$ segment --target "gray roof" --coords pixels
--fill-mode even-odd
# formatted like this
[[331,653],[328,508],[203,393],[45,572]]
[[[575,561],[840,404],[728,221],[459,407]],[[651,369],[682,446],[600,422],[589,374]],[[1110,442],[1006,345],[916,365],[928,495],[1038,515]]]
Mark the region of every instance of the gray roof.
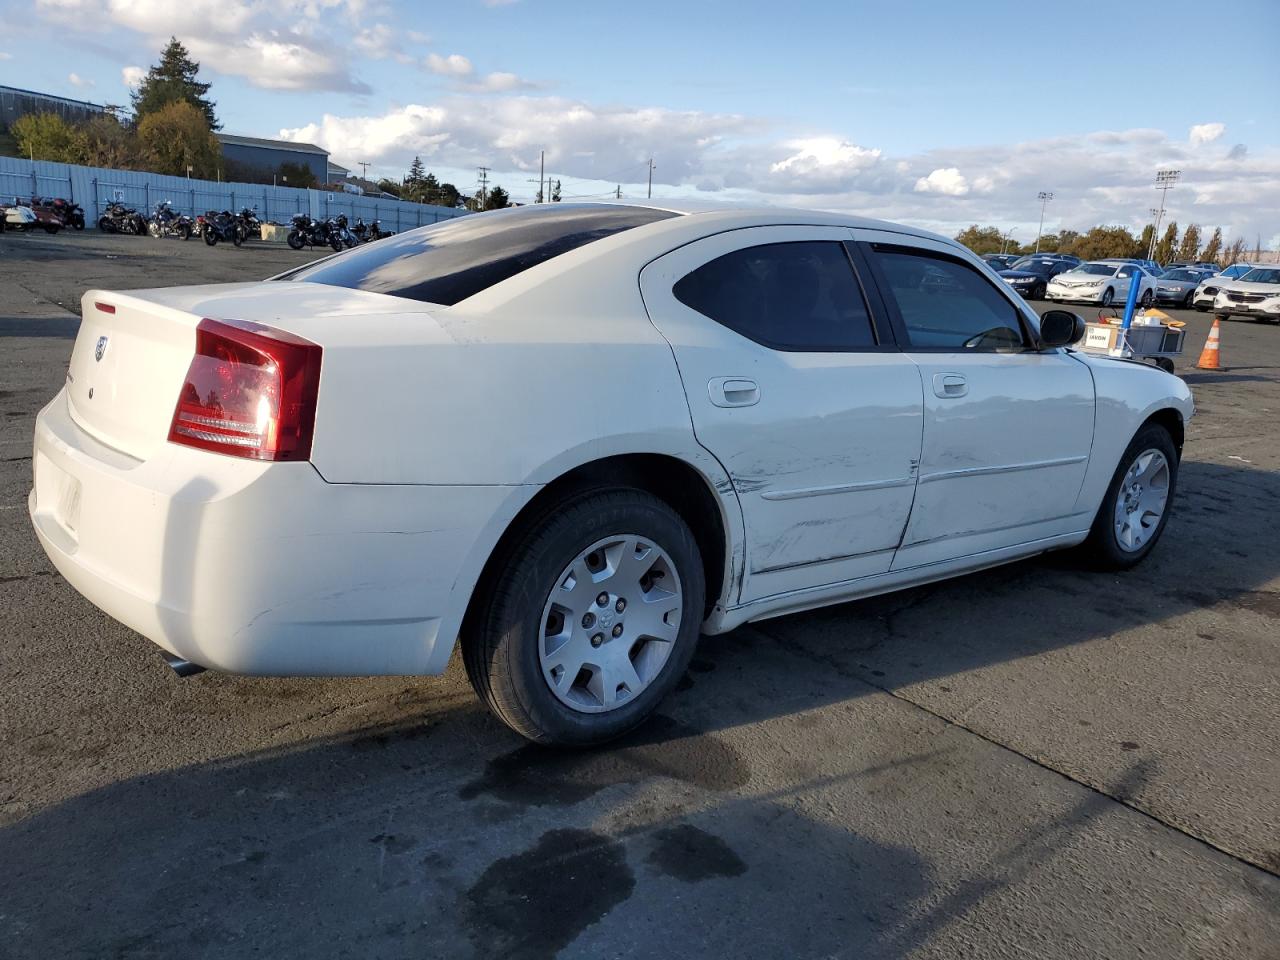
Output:
[[222,143],[232,145],[284,150],[328,156],[328,151],[310,143],[268,139],[215,132],[215,135]]

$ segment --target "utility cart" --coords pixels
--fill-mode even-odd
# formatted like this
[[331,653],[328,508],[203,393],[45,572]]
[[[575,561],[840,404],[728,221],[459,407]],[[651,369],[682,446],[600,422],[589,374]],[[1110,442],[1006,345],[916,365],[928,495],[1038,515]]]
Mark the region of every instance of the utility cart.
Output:
[[1086,333],[1080,348],[1088,353],[1150,362],[1168,372],[1174,372],[1173,359],[1183,354],[1185,335],[1185,323],[1170,318],[1160,310],[1135,313],[1130,326],[1126,330],[1118,316],[1100,313],[1097,322],[1086,323]]

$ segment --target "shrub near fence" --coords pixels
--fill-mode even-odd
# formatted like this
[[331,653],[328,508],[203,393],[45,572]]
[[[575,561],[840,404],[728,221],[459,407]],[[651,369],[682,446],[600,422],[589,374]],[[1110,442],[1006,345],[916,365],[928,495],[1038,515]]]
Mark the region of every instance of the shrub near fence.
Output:
[[85,209],[86,221],[92,227],[108,203],[118,200],[148,216],[159,202],[170,201],[175,211],[196,216],[210,210],[233,210],[256,207],[261,220],[287,224],[294,215],[304,213],[317,219],[346,214],[353,224],[357,218],[382,221],[382,229],[397,232],[467,214],[465,210],[322,191],[255,184],[198,180],[139,171],[127,171],[0,156],[0,201],[34,196],[61,197],[78,203]]

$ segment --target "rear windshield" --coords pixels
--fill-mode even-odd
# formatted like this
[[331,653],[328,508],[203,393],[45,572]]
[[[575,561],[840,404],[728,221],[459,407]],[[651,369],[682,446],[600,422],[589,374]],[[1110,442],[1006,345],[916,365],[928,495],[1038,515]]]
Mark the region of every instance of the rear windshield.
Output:
[[600,239],[637,227],[672,217],[673,213],[650,208],[606,205],[553,205],[547,204],[461,217],[383,239],[317,263],[296,269],[273,279],[312,282],[392,295],[442,305],[452,305],[550,259]]

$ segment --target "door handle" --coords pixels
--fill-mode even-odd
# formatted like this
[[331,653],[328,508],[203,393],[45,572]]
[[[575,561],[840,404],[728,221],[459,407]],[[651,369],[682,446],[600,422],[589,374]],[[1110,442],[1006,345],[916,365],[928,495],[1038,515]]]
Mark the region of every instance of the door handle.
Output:
[[963,375],[958,373],[935,373],[933,377],[933,385],[935,396],[946,399],[957,398],[965,396],[968,390],[967,381]]
[[711,402],[718,407],[741,407],[755,405],[760,399],[759,385],[753,380],[741,377],[717,377],[708,382],[708,391]]

